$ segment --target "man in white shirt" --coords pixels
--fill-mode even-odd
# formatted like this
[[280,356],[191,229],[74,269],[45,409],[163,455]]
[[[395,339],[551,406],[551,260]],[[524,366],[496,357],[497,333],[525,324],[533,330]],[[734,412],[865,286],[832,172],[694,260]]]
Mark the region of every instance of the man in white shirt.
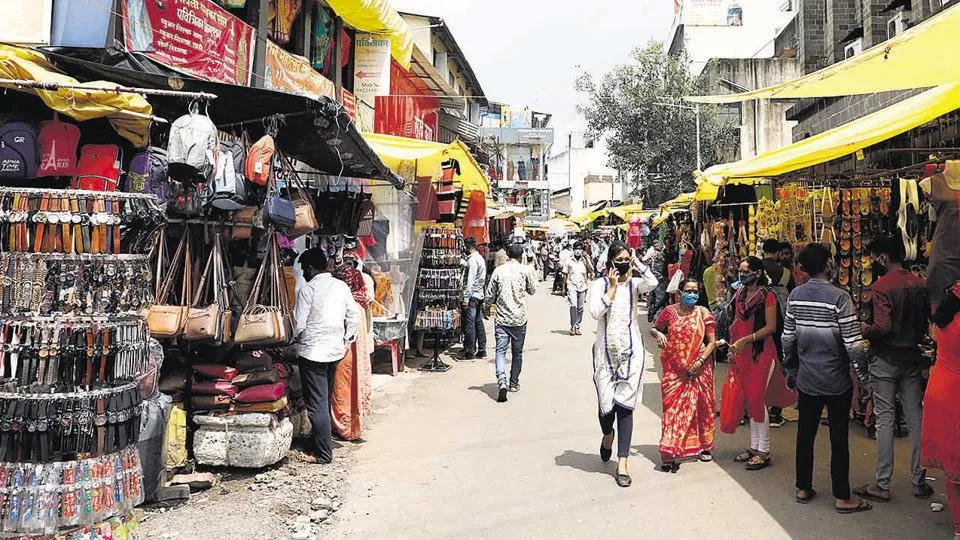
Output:
[[485,294],[484,290],[486,282],[486,262],[477,250],[476,239],[469,237],[463,240],[468,253],[468,273],[463,295],[463,302],[465,310],[464,323],[464,360],[482,359],[486,357],[486,336],[483,322],[482,311]]
[[567,296],[570,307],[571,335],[581,335],[580,325],[582,321],[588,287],[589,271],[583,251],[582,245],[578,244],[574,246],[573,255],[567,262],[565,267]]
[[364,315],[347,285],[330,274],[328,260],[322,250],[316,248],[305,251],[298,259],[307,283],[298,293],[295,308],[296,330],[301,381],[308,414],[312,428],[311,437],[314,444],[313,455],[303,456],[304,461],[318,463],[330,463],[333,458],[332,448],[331,397],[337,365],[344,358],[351,343],[355,341],[358,329]]

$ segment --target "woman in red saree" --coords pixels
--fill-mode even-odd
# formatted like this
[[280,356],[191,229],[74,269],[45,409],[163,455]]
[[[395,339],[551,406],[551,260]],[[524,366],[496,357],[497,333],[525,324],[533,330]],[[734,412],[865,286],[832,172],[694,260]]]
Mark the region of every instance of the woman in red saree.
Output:
[[651,332],[661,350],[660,358],[663,369],[661,380],[662,408],[662,434],[660,449],[663,470],[675,472],[679,467],[678,460],[693,457],[710,462],[714,448],[715,401],[712,358],[716,343],[714,332],[715,324],[714,318],[706,308],[697,305],[701,291],[697,280],[688,278],[681,282],[679,289],[681,302],[664,308]]
[[940,303],[933,318],[938,346],[936,362],[932,369],[924,398],[921,445],[921,465],[943,470],[946,478],[945,486],[954,521],[954,540],[960,540],[960,447],[957,443],[957,437],[960,432],[960,412],[957,407],[956,397],[960,392],[960,281],[948,291]]

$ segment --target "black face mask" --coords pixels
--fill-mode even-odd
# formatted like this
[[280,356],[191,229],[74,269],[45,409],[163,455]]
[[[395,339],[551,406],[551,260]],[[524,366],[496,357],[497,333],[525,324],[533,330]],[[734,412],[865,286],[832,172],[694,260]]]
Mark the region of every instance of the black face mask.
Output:
[[880,260],[874,260],[871,264],[871,271],[874,276],[879,277],[885,275],[888,271],[888,267]]
[[626,275],[630,270],[631,266],[631,262],[618,262],[614,263],[614,267],[620,275]]

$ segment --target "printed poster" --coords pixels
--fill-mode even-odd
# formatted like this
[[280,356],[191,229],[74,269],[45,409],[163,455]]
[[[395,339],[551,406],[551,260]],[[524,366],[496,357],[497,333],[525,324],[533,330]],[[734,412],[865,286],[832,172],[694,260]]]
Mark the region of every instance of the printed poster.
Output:
[[123,0],[123,11],[125,42],[129,50],[144,53],[151,58],[170,67],[201,78],[226,83],[249,86],[251,77],[255,38],[255,29],[248,25],[210,0]]
[[265,87],[269,89],[307,96],[313,98],[323,95],[335,99],[335,84],[315,70],[308,59],[289,53],[268,39],[266,47],[266,60]]

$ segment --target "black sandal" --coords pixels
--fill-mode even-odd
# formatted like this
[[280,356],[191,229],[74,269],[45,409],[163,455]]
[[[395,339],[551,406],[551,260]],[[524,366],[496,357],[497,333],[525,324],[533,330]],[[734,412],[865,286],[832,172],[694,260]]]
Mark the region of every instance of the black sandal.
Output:
[[[611,459],[612,455],[612,442],[610,448],[605,448],[603,445],[603,441],[601,441],[600,450],[600,455],[602,462],[607,462]],[[604,438],[607,436],[605,434]]]
[[734,458],[734,462],[743,463],[748,461],[758,454],[753,450],[748,448],[744,450],[744,452]]
[[702,462],[711,462],[713,461],[713,457],[711,452],[701,452],[699,455],[699,460]]
[[678,464],[674,461],[669,461],[667,462],[663,462],[660,467],[661,471],[666,472],[671,472],[674,467]]
[[616,481],[619,486],[623,488],[630,487],[632,483],[632,479],[629,475],[617,473],[616,476]]
[[835,506],[836,512],[842,514],[849,514],[867,511],[871,510],[873,507],[871,504],[860,498],[857,506],[850,508],[840,508]]
[[[816,497],[817,493],[814,489],[810,489],[802,490],[797,490],[796,498],[796,502],[802,504],[807,504],[813,500]],[[800,491],[806,491],[808,495],[807,497],[801,497],[799,494]]]
[[769,466],[772,460],[769,456],[765,456],[758,454],[753,457],[761,457],[762,461],[756,463],[751,460],[746,463],[746,469],[752,471],[761,470]]

